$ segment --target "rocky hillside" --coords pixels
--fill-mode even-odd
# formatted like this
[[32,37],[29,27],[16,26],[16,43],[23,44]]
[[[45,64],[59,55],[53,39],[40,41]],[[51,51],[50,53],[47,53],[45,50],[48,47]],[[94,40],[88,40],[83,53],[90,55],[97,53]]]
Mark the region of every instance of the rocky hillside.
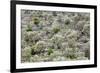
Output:
[[39,62],[56,61],[63,61],[82,60],[86,60],[90,59],[90,15],[89,13],[69,12],[64,12],[48,11],[30,10],[21,10],[21,62]]

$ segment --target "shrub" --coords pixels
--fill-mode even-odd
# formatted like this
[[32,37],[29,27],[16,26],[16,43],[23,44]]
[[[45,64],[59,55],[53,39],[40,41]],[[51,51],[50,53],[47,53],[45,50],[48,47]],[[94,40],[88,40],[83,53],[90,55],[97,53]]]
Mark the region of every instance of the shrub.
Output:
[[34,44],[31,48],[31,54],[34,55],[35,55],[36,51],[35,53],[35,46]]
[[77,47],[76,43],[77,43],[74,39],[70,39],[69,41],[68,39],[68,46],[71,48],[76,48]]
[[35,56],[30,57],[30,62],[39,62],[40,58],[39,60],[40,57],[37,55],[33,55]]
[[77,31],[73,30],[71,30],[67,36],[69,39],[73,39],[77,40],[77,38],[79,35]]
[[90,39],[86,36],[81,36],[78,41],[80,42],[87,43],[89,40]]
[[53,54],[53,52],[52,48],[48,48],[48,54],[49,56],[52,52]]
[[53,32],[56,33],[57,33],[61,30],[58,28],[53,28]]
[[66,59],[67,58],[62,56],[58,56],[54,58],[53,61],[65,61]]
[[33,22],[34,20],[34,24],[38,25],[40,21],[39,20],[38,18],[34,18]]
[[63,50],[68,47],[68,42],[65,42],[61,43],[61,49]]
[[90,35],[90,25],[89,24],[85,24],[82,31],[84,35],[89,37]]
[[77,57],[74,55],[74,51],[75,52],[73,48],[66,48],[65,52],[65,56],[68,58],[73,59]]
[[68,19],[65,21],[65,25],[67,25],[71,23],[70,19]]
[[34,51],[37,52],[41,52],[45,51],[46,45],[47,44],[43,41],[38,41],[35,46],[35,47]]
[[24,59],[26,61],[30,61],[31,53],[31,48],[29,47],[24,47],[26,48],[22,49],[22,59]]
[[90,58],[90,50],[85,50],[85,58],[86,56],[89,60]]
[[57,12],[54,11],[52,14],[54,15],[52,16],[57,16]]
[[64,38],[60,35],[55,35],[51,38],[53,45],[54,49],[61,49],[61,44],[64,40]]
[[28,32],[27,31],[24,35],[24,40],[26,41],[27,45],[32,45],[36,43],[36,39],[37,41],[39,39],[38,32],[32,31]]
[[64,51],[64,56],[65,54],[66,58],[77,60],[77,58],[81,57],[85,57],[85,53],[80,51],[78,48],[66,48],[65,53]]
[[[46,48],[46,43],[44,41],[40,41],[38,42],[34,45],[32,45],[31,50],[31,54],[34,55],[44,53],[44,52]],[[49,51],[51,54],[50,50]]]
[[29,32],[27,31],[32,31],[32,26],[28,25],[27,26],[27,27],[26,31]]

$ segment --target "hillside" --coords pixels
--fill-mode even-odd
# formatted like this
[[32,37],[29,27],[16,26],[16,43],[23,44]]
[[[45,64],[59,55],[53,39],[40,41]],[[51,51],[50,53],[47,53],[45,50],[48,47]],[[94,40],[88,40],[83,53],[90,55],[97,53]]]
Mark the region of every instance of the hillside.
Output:
[[49,11],[31,10],[21,10],[21,62],[40,62],[57,61],[65,61],[82,60],[89,60],[90,58],[90,15],[89,13],[75,12],[65,12]]

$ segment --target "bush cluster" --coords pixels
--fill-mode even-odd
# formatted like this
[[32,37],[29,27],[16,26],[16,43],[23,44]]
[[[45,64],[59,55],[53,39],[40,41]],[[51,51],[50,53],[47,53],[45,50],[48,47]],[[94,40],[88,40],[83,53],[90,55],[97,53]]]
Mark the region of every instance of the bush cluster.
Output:
[[80,60],[86,60],[90,59],[90,15],[89,13],[69,12],[65,12],[49,11],[31,10],[21,10],[21,14],[22,20],[21,19],[22,24],[21,25],[21,62],[38,62],[57,61]]

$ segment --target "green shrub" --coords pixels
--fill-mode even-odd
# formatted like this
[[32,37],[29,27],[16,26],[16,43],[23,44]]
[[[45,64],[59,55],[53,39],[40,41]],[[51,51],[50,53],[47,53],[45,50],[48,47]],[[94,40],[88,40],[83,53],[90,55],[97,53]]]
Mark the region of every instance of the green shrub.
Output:
[[35,46],[34,44],[31,48],[31,54],[34,55],[35,55],[36,51],[35,53]]
[[58,28],[53,28],[53,32],[56,33],[57,33],[61,30]]
[[52,14],[54,15],[52,16],[57,16],[57,12],[54,11]]
[[65,25],[67,25],[71,23],[71,22],[68,18],[65,22]]
[[66,48],[65,53],[64,51],[64,56],[65,54],[66,58],[72,59],[76,59],[77,57],[75,54],[76,51],[75,48]]
[[26,31],[29,32],[27,31],[32,31],[32,26],[31,25],[27,25],[27,27]]
[[85,53],[81,51],[79,50],[81,49],[75,48],[66,48],[64,52],[64,54],[66,57],[67,58],[68,58],[72,60],[73,59],[74,60],[81,59],[81,60],[85,58]]
[[38,25],[40,21],[39,20],[38,18],[34,18],[33,22],[34,20],[34,24]]
[[86,56],[89,60],[90,58],[90,51],[89,50],[85,50],[85,58]]
[[48,54],[49,56],[52,52],[53,54],[53,52],[52,48],[48,48]]
[[71,59],[76,59],[77,57],[73,54],[68,55],[70,56],[66,56]]
[[39,54],[45,51],[46,46],[44,41],[40,41],[38,42],[34,45],[31,47],[31,53],[32,55]]

